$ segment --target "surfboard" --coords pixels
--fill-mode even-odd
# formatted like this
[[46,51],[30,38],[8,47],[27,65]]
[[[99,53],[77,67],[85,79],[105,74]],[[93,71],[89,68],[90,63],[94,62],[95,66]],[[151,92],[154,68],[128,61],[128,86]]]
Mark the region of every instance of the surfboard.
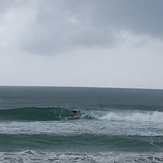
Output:
[[80,116],[78,115],[76,116],[74,116],[70,119],[74,120],[80,118]]

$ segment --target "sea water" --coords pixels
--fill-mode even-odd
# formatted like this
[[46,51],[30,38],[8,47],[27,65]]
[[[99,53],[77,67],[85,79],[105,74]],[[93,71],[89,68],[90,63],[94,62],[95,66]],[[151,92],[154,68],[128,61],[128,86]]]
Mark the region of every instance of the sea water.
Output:
[[[72,162],[76,163],[122,163],[127,162],[138,163],[159,163],[163,162],[163,90],[127,89],[103,88],[88,88],[54,87],[0,87],[0,162],[10,163],[14,162],[39,163],[49,162],[62,163]],[[71,119],[73,115],[73,111],[77,111],[81,118],[74,120]]]

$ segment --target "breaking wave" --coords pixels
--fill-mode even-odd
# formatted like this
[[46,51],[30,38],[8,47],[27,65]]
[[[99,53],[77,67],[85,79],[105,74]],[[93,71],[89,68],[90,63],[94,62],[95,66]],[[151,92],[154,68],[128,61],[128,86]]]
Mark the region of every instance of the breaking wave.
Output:
[[155,111],[150,111],[130,110],[124,110],[118,109],[106,111],[107,110],[87,110],[81,109],[83,110],[76,109],[57,107],[24,107],[26,108],[6,109],[1,109],[0,112],[0,120],[6,120],[35,121],[41,121],[70,120],[73,115],[73,110],[74,112],[75,110],[82,120],[87,119],[107,120],[108,121],[122,121],[141,122],[148,122],[163,123],[163,112]]
[[121,112],[110,112],[105,115],[99,118],[103,120],[107,120],[124,121],[141,122],[154,122],[163,123],[163,112],[153,111],[146,111],[142,112],[138,111],[125,111]]

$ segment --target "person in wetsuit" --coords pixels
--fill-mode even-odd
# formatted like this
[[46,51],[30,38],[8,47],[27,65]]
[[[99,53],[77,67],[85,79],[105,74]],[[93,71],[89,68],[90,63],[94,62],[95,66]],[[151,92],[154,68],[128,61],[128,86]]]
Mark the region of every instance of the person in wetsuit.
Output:
[[75,110],[73,110],[72,113],[72,117],[79,115],[76,113],[79,113]]

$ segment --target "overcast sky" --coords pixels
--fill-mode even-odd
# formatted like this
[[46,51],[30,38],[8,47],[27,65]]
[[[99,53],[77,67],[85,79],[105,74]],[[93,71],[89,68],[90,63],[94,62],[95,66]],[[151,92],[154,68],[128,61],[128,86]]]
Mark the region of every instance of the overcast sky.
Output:
[[0,0],[0,85],[51,86],[77,86],[100,87],[146,88],[163,89],[163,0]]

